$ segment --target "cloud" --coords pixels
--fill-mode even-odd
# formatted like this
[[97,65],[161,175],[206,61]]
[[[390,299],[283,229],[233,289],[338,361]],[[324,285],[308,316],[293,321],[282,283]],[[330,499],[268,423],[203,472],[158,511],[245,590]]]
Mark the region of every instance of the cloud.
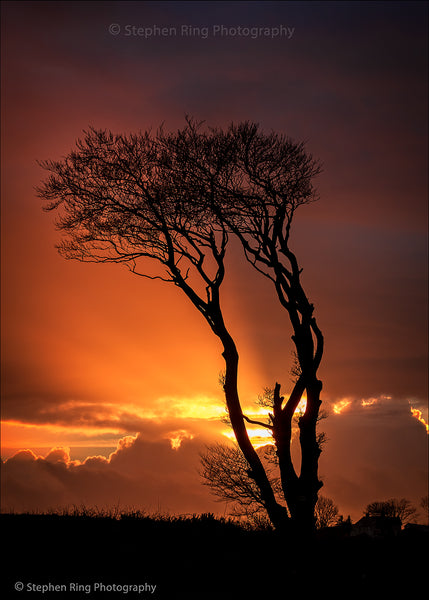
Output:
[[223,403],[219,400],[203,396],[196,396],[188,398],[161,398],[147,405],[119,404],[78,400],[66,400],[48,401],[44,406],[42,402],[26,402],[14,406],[10,399],[4,412],[3,429],[4,447],[17,448],[25,446],[34,448],[52,445],[81,446],[82,442],[87,446],[114,446],[121,437],[139,433],[141,438],[150,441],[169,440],[173,444],[180,445],[180,440],[184,437],[191,438],[201,434],[207,435],[211,432],[215,437],[223,429],[219,418],[225,414]]
[[[372,501],[386,499],[390,497],[405,497],[418,506],[420,500],[427,492],[427,449],[428,439],[425,428],[412,414],[408,400],[385,395],[367,398],[348,398],[349,405],[337,414],[333,410],[327,419],[320,423],[320,430],[326,432],[327,442],[323,449],[320,461],[320,472],[325,485],[322,489],[323,494],[333,498],[345,515],[350,514],[356,519],[360,517],[365,506]],[[332,406],[339,404],[338,400],[332,402]]]
[[130,432],[143,431],[148,423],[160,423],[180,419],[204,420],[217,419],[225,414],[224,406],[219,394],[219,398],[200,395],[188,397],[163,397],[147,403],[133,404],[97,401],[69,399],[58,397],[40,399],[32,396],[18,398],[8,397],[5,405],[4,422],[10,421],[40,425],[53,425],[66,427],[112,429],[116,431]]
[[36,460],[37,456],[30,450],[20,450],[20,451],[13,455],[9,460],[13,461],[14,462],[31,462]]
[[333,404],[332,409],[334,414],[340,414],[345,410],[351,405],[352,401],[348,399],[343,399]]
[[21,450],[3,463],[2,492],[2,510],[25,511],[44,511],[73,505],[130,508],[152,511],[159,510],[180,513],[204,512],[217,510],[219,505],[215,504],[202,484],[198,475],[199,455],[204,440],[192,440],[184,436],[179,447],[174,450],[169,440],[147,441],[140,435],[123,437],[119,442],[116,450],[107,458],[100,456],[87,457],[83,462],[70,460],[69,448],[54,447],[45,457],[39,456],[28,450]]
[[71,464],[70,457],[70,448],[57,447],[52,449],[51,449],[44,459],[47,462],[53,464],[61,463],[66,465]]
[[[71,460],[69,448],[59,446],[52,448],[44,458],[27,449],[21,450],[3,463],[3,476],[2,505],[4,510],[42,510],[74,505],[133,508],[151,511],[159,510],[180,513],[206,512],[222,510],[202,484],[198,474],[199,454],[205,444],[220,438],[220,431],[198,432],[201,422],[184,425],[183,419],[167,422],[150,433],[149,428],[141,433],[123,436],[118,442],[116,450],[108,456],[90,456],[81,461]],[[319,429],[325,432],[328,440],[324,446],[320,462],[320,473],[324,483],[323,494],[334,499],[344,517],[351,514],[353,520],[358,519],[369,502],[394,497],[406,497],[417,506],[426,491],[427,477],[427,436],[425,428],[411,413],[409,400],[386,395],[365,398],[349,397],[347,407],[338,413],[331,410],[328,418],[320,423]],[[294,439],[294,457],[299,461],[297,450],[298,439]],[[332,399],[332,407],[345,399]],[[181,442],[174,450],[174,440]]]

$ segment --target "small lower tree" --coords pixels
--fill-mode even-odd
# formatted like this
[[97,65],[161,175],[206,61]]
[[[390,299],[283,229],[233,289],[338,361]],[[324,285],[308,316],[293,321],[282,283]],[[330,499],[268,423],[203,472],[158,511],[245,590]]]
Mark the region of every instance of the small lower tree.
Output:
[[[265,522],[268,518],[263,498],[249,471],[248,464],[239,448],[235,445],[217,443],[207,447],[205,452],[200,455],[201,465],[200,474],[203,480],[203,484],[209,487],[213,495],[220,501],[227,502],[230,506],[230,515],[246,518],[251,524]],[[281,481],[278,470],[278,461],[273,444],[259,448],[258,453],[264,466],[277,501],[284,504]],[[332,499],[319,495],[315,508],[316,528],[320,529],[334,525],[339,519],[338,508]]]
[[338,508],[335,504],[333,500],[325,496],[319,495],[318,500],[316,504],[315,510],[316,520],[316,528],[320,529],[331,526],[337,523],[339,519],[339,514]]
[[[237,445],[217,443],[207,447],[205,452],[200,455],[201,465],[200,474],[203,480],[203,484],[209,487],[214,496],[220,501],[228,502],[231,506],[231,514],[235,516],[251,518],[258,514],[267,515],[264,499],[250,471],[248,463]],[[282,504],[281,491],[281,483],[272,460],[272,452],[263,448],[257,452],[264,467],[277,502]]]
[[402,525],[412,522],[416,519],[417,513],[417,509],[413,507],[410,501],[406,499],[397,499],[393,498],[385,501],[376,501],[367,505],[364,512],[369,516],[377,516],[395,518],[400,518]]

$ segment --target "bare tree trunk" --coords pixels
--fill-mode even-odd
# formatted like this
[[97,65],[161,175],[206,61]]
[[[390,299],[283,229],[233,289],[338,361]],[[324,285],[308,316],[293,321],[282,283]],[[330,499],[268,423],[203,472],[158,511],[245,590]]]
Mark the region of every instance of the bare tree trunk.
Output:
[[204,317],[212,330],[222,343],[226,369],[224,386],[225,398],[231,423],[238,445],[249,465],[248,475],[253,478],[261,493],[265,508],[272,523],[276,529],[284,529],[289,519],[286,509],[277,502],[266,472],[258,455],[249,438],[247,431],[238,393],[238,369],[239,355],[234,341],[226,328],[220,304],[219,288],[224,272],[223,259],[222,255],[216,255],[219,268],[217,280],[207,288],[208,296],[208,301],[204,302],[187,283],[178,271],[173,261],[169,266],[171,270],[175,275],[177,283]]
[[286,527],[288,520],[287,510],[276,501],[273,490],[261,461],[249,438],[243,416],[238,394],[238,353],[234,342],[224,326],[219,334],[224,348],[223,355],[225,360],[226,370],[224,387],[226,402],[232,427],[238,444],[250,467],[248,474],[254,479],[260,490],[269,518],[276,529],[280,530]]
[[291,527],[297,532],[305,532],[309,534],[314,530],[315,524],[314,510],[319,490],[322,485],[318,478],[318,462],[320,451],[317,441],[316,426],[320,401],[319,396],[322,383],[316,380],[312,386],[307,386],[307,408],[305,414],[299,420],[301,455],[301,472],[299,478],[292,463],[291,450],[292,424],[293,415],[305,388],[302,376],[297,382],[293,391],[285,407],[281,408],[283,398],[280,397],[280,387],[277,383],[274,394],[274,417],[273,436],[275,440],[283,492],[291,517]]
[[315,507],[317,500],[319,491],[323,484],[318,477],[318,462],[321,451],[317,439],[316,428],[320,404],[320,392],[323,385],[315,377],[311,384],[307,386],[307,406],[305,414],[299,420],[301,454],[301,471],[299,479],[300,485],[300,499],[298,503],[297,518],[298,525],[303,531],[310,532],[315,528]]

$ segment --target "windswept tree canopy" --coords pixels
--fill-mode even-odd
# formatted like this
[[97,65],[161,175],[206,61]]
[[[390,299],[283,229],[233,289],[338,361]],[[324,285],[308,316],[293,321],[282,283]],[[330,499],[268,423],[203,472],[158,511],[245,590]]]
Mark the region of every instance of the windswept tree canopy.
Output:
[[[144,131],[138,134],[124,135],[91,128],[77,144],[77,149],[61,161],[45,161],[40,164],[52,174],[38,191],[46,202],[45,209],[57,211],[57,226],[65,236],[58,247],[63,256],[83,261],[124,263],[135,274],[170,281],[182,286],[199,310],[207,313],[203,296],[216,293],[224,277],[224,260],[229,233],[236,235],[242,243],[246,257],[256,268],[273,281],[280,301],[289,312],[294,328],[300,367],[313,376],[320,362],[324,341],[312,315],[313,309],[301,287],[298,262],[289,247],[290,228],[296,208],[318,198],[312,180],[320,171],[320,165],[305,151],[304,146],[276,133],[265,134],[253,123],[232,124],[226,129],[207,128],[188,118],[186,127],[174,133]],[[151,275],[147,262],[141,267],[141,259],[154,259],[164,266],[163,272]],[[307,327],[307,338],[300,343],[301,324]],[[181,285],[192,276],[192,286]],[[313,335],[317,340],[315,349],[312,339]]]
[[[178,182],[171,176],[170,157],[159,142],[159,136],[151,136],[148,132],[128,136],[90,129],[82,140],[78,140],[76,149],[62,161],[46,161],[40,164],[52,174],[39,190],[39,195],[46,200],[45,211],[57,210],[56,226],[66,236],[57,247],[64,257],[89,262],[112,262],[123,263],[134,273],[141,276],[173,282],[181,286],[200,311],[207,314],[206,304],[210,303],[212,294],[217,294],[224,277],[223,263],[228,237],[226,229],[206,211],[204,206],[188,196]],[[142,259],[152,259],[163,265],[162,273],[151,275],[147,260],[142,265]],[[193,286],[186,283],[191,277]]]
[[227,229],[238,235],[243,242],[246,255],[257,267],[259,262],[268,268],[268,276],[272,277],[273,261],[279,250],[286,251],[295,208],[318,198],[311,179],[320,172],[320,166],[305,152],[303,144],[297,144],[282,135],[262,133],[257,125],[250,123],[232,125],[227,129],[204,129],[190,119],[187,126],[175,133],[165,133],[161,128],[154,135],[148,131],[127,136],[91,128],[77,144],[77,149],[62,161],[45,161],[40,164],[52,174],[38,192],[47,202],[45,210],[59,210],[57,225],[68,237],[58,246],[64,256],[81,260],[104,262],[124,262],[136,272],[136,262],[143,257],[157,259],[167,267],[170,278],[175,279],[173,253],[185,258],[197,267],[203,259],[196,246],[212,249],[214,233],[222,233],[222,243]]
[[277,133],[264,134],[256,124],[246,122],[231,126],[225,131],[218,129],[203,130],[201,125],[188,120],[188,126],[175,134],[162,134],[160,140],[171,159],[171,175],[183,185],[189,198],[195,198],[195,202],[204,204],[207,214],[240,239],[246,256],[250,263],[273,282],[280,302],[288,312],[294,331],[294,339],[300,369],[304,376],[297,386],[295,397],[299,400],[309,380],[314,382],[323,352],[323,337],[313,314],[314,308],[303,289],[300,279],[301,269],[290,247],[290,235],[293,218],[298,207],[316,200],[318,196],[312,180],[321,172],[321,166],[305,149],[304,145]]
[[276,133],[264,134],[256,124],[247,122],[231,126],[225,130],[213,128],[202,130],[202,125],[189,120],[187,127],[176,133],[161,135],[161,142],[172,159],[170,165],[174,174],[187,189],[188,194],[197,193],[196,201],[205,204],[208,213],[213,213],[237,235],[243,243],[247,258],[257,267],[264,269],[264,274],[272,278],[273,267],[279,260],[278,251],[287,251],[292,220],[297,208],[319,198],[312,179],[322,171],[319,164],[305,149],[304,144],[295,142],[286,136]]

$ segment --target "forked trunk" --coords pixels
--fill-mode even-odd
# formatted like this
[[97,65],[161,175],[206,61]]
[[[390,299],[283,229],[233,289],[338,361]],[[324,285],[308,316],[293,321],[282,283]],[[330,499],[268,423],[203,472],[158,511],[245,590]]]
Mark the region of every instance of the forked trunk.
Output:
[[304,388],[300,379],[297,383],[285,407],[281,409],[282,399],[279,394],[279,386],[276,385],[274,400],[274,424],[273,433],[276,445],[283,492],[290,515],[291,530],[298,535],[311,535],[315,528],[315,507],[319,491],[323,484],[318,477],[318,464],[320,453],[316,430],[320,401],[321,382],[314,377],[312,383],[306,386],[307,394],[307,405],[305,413],[299,420],[301,455],[301,470],[298,476],[293,465],[291,456],[292,424],[293,415]]

